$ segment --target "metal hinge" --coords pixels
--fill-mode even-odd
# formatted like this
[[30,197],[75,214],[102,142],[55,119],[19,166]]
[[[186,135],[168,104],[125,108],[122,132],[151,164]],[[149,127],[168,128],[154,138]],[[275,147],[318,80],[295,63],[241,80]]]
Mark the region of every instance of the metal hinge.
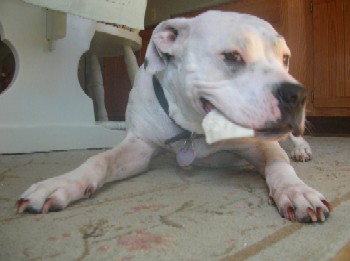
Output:
[[311,103],[314,103],[315,95],[314,96],[314,92],[312,89],[310,97]]
[[313,1],[310,1],[309,7],[311,14],[313,12],[314,8],[314,6]]

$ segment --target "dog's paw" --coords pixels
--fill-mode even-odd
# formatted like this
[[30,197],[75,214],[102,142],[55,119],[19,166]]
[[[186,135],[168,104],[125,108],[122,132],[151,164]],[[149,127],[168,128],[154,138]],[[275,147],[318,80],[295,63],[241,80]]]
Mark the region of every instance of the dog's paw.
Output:
[[298,162],[306,162],[311,160],[312,158],[312,151],[310,146],[306,141],[305,143],[299,144],[295,146],[291,152],[291,157],[293,161]]
[[280,189],[274,190],[270,196],[270,202],[275,203],[282,217],[286,218],[293,222],[297,221],[303,223],[320,222],[324,222],[329,216],[333,209],[329,202],[325,199],[323,195],[314,189],[302,183],[303,184],[291,185],[287,185]]
[[83,197],[88,197],[94,192],[95,188],[90,185],[84,188],[81,183],[71,180],[60,177],[56,177],[31,185],[19,198],[16,203],[16,209],[19,214],[24,212],[31,213],[42,213],[55,212],[63,210],[70,202],[77,200]]

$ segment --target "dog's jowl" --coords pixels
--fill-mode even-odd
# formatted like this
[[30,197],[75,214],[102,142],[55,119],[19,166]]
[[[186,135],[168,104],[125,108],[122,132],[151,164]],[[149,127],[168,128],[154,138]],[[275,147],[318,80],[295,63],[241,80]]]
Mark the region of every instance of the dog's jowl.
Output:
[[[45,212],[61,210],[73,201],[89,195],[108,182],[123,179],[147,170],[150,160],[165,150],[176,153],[180,164],[186,167],[198,158],[202,158],[223,150],[238,154],[252,164],[265,178],[270,193],[265,197],[274,203],[282,216],[292,221],[307,222],[325,221],[333,209],[323,195],[303,182],[290,164],[289,158],[278,142],[292,133],[296,136],[302,135],[304,130],[306,92],[303,86],[288,73],[290,51],[283,37],[276,32],[270,24],[254,16],[229,12],[210,11],[193,18],[182,18],[167,20],[159,24],[154,31],[146,53],[145,64],[140,68],[130,95],[126,113],[127,136],[117,147],[90,158],[78,168],[63,175],[39,182],[31,186],[22,194],[17,202],[17,212]],[[203,118],[214,108],[230,121],[237,125],[253,131],[250,137],[223,140],[210,144],[206,144],[202,123]]]

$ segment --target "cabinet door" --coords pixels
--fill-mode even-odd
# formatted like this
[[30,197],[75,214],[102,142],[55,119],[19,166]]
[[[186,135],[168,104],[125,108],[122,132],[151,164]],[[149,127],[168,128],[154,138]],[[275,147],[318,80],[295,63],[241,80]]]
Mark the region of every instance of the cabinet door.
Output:
[[125,112],[129,94],[132,86],[128,76],[127,69],[124,60],[123,56],[118,57],[109,57],[103,58],[103,79],[105,94],[105,104],[108,115],[108,119],[112,121],[121,121],[125,120]]
[[350,108],[350,4],[348,0],[313,0],[313,32],[314,62],[314,104],[315,108]]

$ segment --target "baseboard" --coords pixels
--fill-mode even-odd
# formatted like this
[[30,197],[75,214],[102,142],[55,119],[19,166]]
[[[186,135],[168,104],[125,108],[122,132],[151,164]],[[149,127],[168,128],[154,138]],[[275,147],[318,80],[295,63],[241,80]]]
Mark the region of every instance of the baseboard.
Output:
[[306,123],[307,129],[306,134],[308,134],[312,136],[327,136],[346,137],[350,136],[350,117],[345,117],[347,116],[341,117],[329,117],[314,116],[310,117],[307,117],[307,125]]
[[97,125],[70,125],[28,126],[0,126],[0,137],[1,143],[0,150],[0,154],[26,153],[39,152],[62,150],[83,149],[106,148],[110,148],[115,146],[122,141],[126,133],[124,130],[118,130],[110,129],[101,125],[95,124]]

